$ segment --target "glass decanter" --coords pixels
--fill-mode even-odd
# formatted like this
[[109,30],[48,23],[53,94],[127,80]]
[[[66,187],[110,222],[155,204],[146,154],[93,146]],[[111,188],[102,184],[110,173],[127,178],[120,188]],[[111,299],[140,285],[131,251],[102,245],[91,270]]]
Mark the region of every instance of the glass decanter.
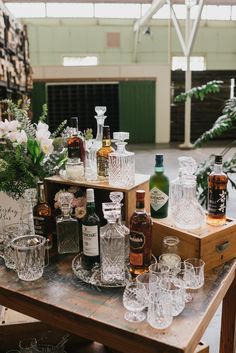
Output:
[[124,141],[129,139],[129,132],[114,132],[113,137],[116,141],[117,150],[109,154],[109,185],[117,187],[128,187],[134,185],[135,181],[135,157],[133,152],[128,152],[125,147],[127,142]]
[[102,283],[107,284],[124,284],[125,280],[125,238],[122,227],[120,225],[117,221],[119,219],[121,210],[120,206],[116,203],[111,202],[109,203],[103,203],[102,206],[104,217],[108,222],[107,226],[101,229],[100,237],[101,267],[101,279]]
[[56,221],[57,241],[58,253],[61,254],[71,253],[75,253],[80,251],[79,246],[79,228],[77,219],[71,217],[70,213],[71,211],[71,204],[73,199],[73,195],[68,192],[64,192],[59,195],[59,202],[61,206],[62,215],[57,217]]
[[175,223],[176,227],[184,229],[195,229],[201,227],[205,222],[205,213],[203,209],[199,203],[196,196],[196,181],[192,179],[193,180],[184,180],[183,185],[183,194],[182,198],[178,201],[177,206],[177,210],[175,216]]
[[30,189],[26,189],[23,195],[23,204],[21,216],[21,222],[24,223],[28,224],[30,230],[30,234],[35,234],[34,222],[33,213],[33,207],[36,205],[37,201],[37,189],[35,188],[28,188]]
[[[118,223],[121,227],[123,231],[125,238],[125,261],[128,266],[129,263],[130,243],[130,231],[128,227],[124,224],[122,222],[122,217],[120,212],[120,216],[117,221]],[[109,197],[113,203],[117,203],[121,209],[123,205],[121,202],[123,199],[123,193],[121,192],[110,192]]]
[[106,116],[104,115],[106,111],[106,106],[95,106],[95,111],[98,115],[94,116],[97,122],[97,133],[96,137],[91,144],[87,152],[86,161],[85,174],[85,178],[88,180],[97,180],[97,160],[96,155],[98,150],[101,148],[102,144],[103,129],[104,123]]

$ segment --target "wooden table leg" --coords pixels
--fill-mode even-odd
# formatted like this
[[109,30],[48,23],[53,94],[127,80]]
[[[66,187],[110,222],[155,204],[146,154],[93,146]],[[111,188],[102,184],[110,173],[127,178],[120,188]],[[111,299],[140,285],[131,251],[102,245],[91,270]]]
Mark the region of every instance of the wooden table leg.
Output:
[[222,314],[221,329],[220,352],[221,353],[235,353],[236,351],[236,306],[235,302],[236,296],[236,276],[223,300]]

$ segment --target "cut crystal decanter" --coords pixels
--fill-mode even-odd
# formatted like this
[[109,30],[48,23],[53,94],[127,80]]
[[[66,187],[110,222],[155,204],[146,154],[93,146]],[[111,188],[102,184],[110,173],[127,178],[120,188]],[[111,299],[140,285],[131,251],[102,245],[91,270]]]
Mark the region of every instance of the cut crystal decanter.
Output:
[[78,223],[77,219],[71,217],[70,213],[71,211],[71,205],[73,198],[73,194],[68,192],[64,192],[59,194],[59,202],[61,205],[62,216],[58,216],[56,220],[57,240],[58,253],[61,254],[70,253],[74,253],[79,252],[79,230]]
[[199,203],[196,196],[196,181],[192,179],[193,180],[187,180],[185,179],[182,186],[183,190],[182,198],[177,202],[175,218],[174,220],[176,227],[184,229],[195,229],[201,227],[205,222],[205,214],[203,209]]
[[111,202],[109,203],[103,203],[102,205],[104,217],[108,222],[107,226],[101,229],[100,238],[101,264],[101,279],[102,283],[107,284],[121,284],[125,282],[125,238],[122,227],[117,221],[119,219],[121,210],[119,204]]
[[86,159],[85,174],[85,178],[88,180],[97,180],[97,160],[96,155],[98,150],[101,148],[102,144],[103,129],[104,123],[106,116],[104,115],[106,111],[106,106],[96,106],[94,111],[98,114],[95,117],[95,118],[97,122],[97,133],[96,137],[92,142],[87,151]]
[[114,140],[116,140],[115,144],[117,145],[117,150],[109,154],[109,185],[117,187],[128,187],[134,185],[135,181],[135,157],[133,152],[128,152],[125,147],[127,143],[124,141],[129,139],[129,132],[114,132],[113,135]]
[[[122,228],[125,238],[125,261],[127,265],[129,265],[129,261],[130,245],[130,231],[128,227],[122,222],[122,218],[121,213],[120,211],[120,216],[117,221],[120,225]],[[110,192],[109,196],[110,200],[114,203],[117,203],[120,207],[121,209],[123,204],[121,202],[123,199],[123,193],[121,192]]]

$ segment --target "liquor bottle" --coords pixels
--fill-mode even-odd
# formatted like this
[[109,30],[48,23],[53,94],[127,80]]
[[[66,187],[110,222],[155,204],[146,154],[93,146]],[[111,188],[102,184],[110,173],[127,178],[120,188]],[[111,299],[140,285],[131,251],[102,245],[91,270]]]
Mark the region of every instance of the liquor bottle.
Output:
[[101,281],[105,284],[124,284],[125,280],[125,237],[124,230],[118,222],[121,212],[121,205],[117,203],[111,202],[103,203],[102,206],[104,217],[108,223],[105,227],[102,227],[101,232],[101,273]]
[[42,181],[39,181],[37,187],[38,185],[38,201],[36,205],[34,206],[33,211],[34,226],[35,230],[35,234],[43,236],[47,238],[48,238],[49,242],[48,247],[52,248],[52,217],[51,219],[52,214],[51,207],[47,201],[46,203],[44,185]]
[[87,204],[86,209],[86,214],[82,221],[82,230],[83,252],[83,264],[85,268],[90,269],[96,264],[100,262],[100,222],[99,218],[95,212],[94,191],[93,189],[86,189]]
[[135,157],[133,152],[127,151],[125,147],[127,143],[124,141],[129,139],[129,132],[114,132],[113,137],[116,142],[117,150],[113,152],[109,153],[108,160],[109,158],[109,185],[116,187],[128,187],[134,185],[135,181]]
[[105,126],[104,125],[103,130],[102,146],[97,152],[97,170],[98,178],[103,180],[107,180],[108,179],[109,171],[108,173],[109,166],[108,157],[109,153],[113,152],[113,148],[111,147],[110,128],[109,126]]
[[130,222],[130,271],[132,275],[137,275],[146,271],[148,271],[148,268],[151,262],[152,248],[152,219],[147,213],[145,209],[145,190],[136,190],[136,209],[131,217]]
[[226,206],[227,186],[228,178],[226,174],[222,170],[222,155],[215,155],[214,169],[210,174],[208,178],[208,208],[207,223],[216,226],[224,225],[226,221]]
[[79,227],[77,219],[73,218],[70,214],[71,210],[71,204],[73,199],[73,195],[68,192],[62,192],[59,196],[59,202],[61,206],[62,215],[58,216],[56,220],[57,242],[58,253],[61,254],[71,253],[75,253],[80,251],[79,242]]
[[70,137],[67,139],[68,157],[70,159],[80,159],[83,163],[85,160],[85,150],[83,138],[80,135],[79,137],[78,126],[78,117],[72,117],[71,120],[72,133]]
[[156,218],[164,218],[168,216],[169,182],[169,181],[168,177],[164,174],[163,159],[163,155],[161,154],[157,154],[156,157],[155,172],[150,178],[149,183],[150,195],[151,217]]

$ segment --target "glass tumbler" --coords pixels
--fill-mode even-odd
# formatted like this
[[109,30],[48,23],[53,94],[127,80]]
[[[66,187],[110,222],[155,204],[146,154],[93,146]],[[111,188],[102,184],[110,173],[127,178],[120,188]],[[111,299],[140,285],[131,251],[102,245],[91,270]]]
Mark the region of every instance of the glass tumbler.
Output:
[[137,276],[136,278],[136,282],[144,285],[145,290],[146,304],[145,306],[147,307],[148,306],[149,298],[150,293],[155,292],[158,290],[159,277],[158,277],[154,274],[149,272],[147,273],[143,273]]
[[160,293],[158,292],[152,292],[151,294],[150,292],[149,300],[147,316],[147,322],[153,327],[157,329],[164,329],[168,328],[171,324],[173,320],[172,311],[171,313],[172,308],[171,304],[164,295],[160,295]]
[[[33,281],[39,279],[42,275],[44,270],[44,266],[48,264],[49,252],[47,244],[47,239],[41,236],[35,235],[28,235],[24,236],[18,237],[11,241],[11,246],[14,250],[15,264],[15,269],[19,278],[25,281]],[[45,265],[45,254],[47,250],[47,262]]]
[[156,275],[159,279],[161,279],[166,276],[169,275],[170,271],[170,267],[167,265],[160,263],[154,263],[149,266],[149,272]]
[[126,285],[123,295],[123,303],[124,307],[128,310],[125,314],[124,318],[128,321],[133,322],[139,322],[143,321],[146,317],[145,312],[141,312],[145,309],[146,305],[145,288],[143,284],[135,282],[131,282]]
[[194,258],[189,258],[184,261],[185,265],[190,264],[193,266],[194,271],[194,275],[192,279],[192,281],[189,287],[191,289],[198,289],[204,286],[204,271],[205,263],[202,259]]
[[174,276],[168,276],[170,277],[166,277],[160,281],[160,286],[161,294],[165,296],[166,300],[170,303],[171,303],[171,310],[172,316],[177,316],[184,310],[185,306],[185,291],[183,285],[182,285],[175,283],[175,281]]

